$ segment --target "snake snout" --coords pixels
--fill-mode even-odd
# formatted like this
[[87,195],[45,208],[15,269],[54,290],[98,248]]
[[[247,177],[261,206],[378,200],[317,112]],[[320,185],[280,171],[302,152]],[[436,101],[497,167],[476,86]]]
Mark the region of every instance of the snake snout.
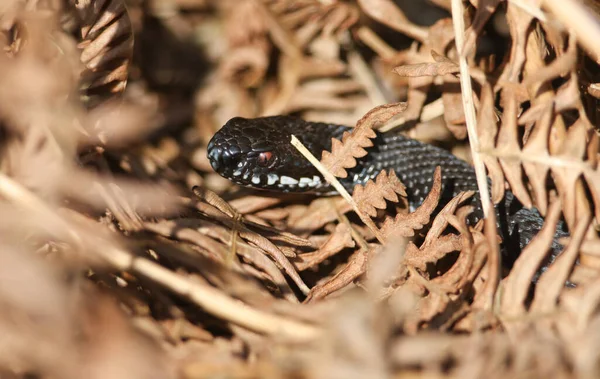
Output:
[[207,156],[214,171],[222,175],[227,175],[227,173],[237,166],[240,159],[240,154],[239,149],[236,149],[235,146],[231,146],[226,143],[224,145],[213,139],[209,143],[207,147]]
[[211,149],[213,150],[209,150],[208,155],[209,161],[214,171],[219,172],[219,170],[222,166],[222,165],[219,158],[219,153],[217,149]]
[[208,145],[207,148],[207,155],[210,163],[214,171],[219,172],[219,169],[223,167],[223,165],[221,161],[222,151],[221,147],[216,146],[214,140],[211,140]]

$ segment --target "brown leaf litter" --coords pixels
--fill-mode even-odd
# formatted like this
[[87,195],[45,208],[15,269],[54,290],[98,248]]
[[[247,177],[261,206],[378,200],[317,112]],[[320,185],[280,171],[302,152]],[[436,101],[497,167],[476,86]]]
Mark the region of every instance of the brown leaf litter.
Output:
[[[171,2],[104,0],[8,0],[0,3],[0,262],[1,375],[13,378],[79,377],[144,378],[203,378],[222,376],[239,378],[538,377],[590,378],[599,376],[600,285],[597,223],[600,216],[598,48],[600,18],[596,3],[571,0],[396,1],[386,0],[178,0]],[[418,209],[408,211],[405,188],[393,171],[380,173],[376,179],[354,189],[353,197],[268,194],[238,188],[213,174],[206,159],[206,141],[230,117],[285,114],[356,127],[319,158],[331,182],[344,177],[373,143],[374,129],[391,130],[439,145],[476,164],[480,181],[491,180],[490,200],[497,204],[508,189],[527,207],[536,207],[546,219],[542,231],[527,245],[510,270],[503,268],[493,214],[475,226],[466,223],[472,207],[463,204],[473,193],[462,193],[440,206],[441,170],[436,170],[431,191]],[[547,254],[560,218],[565,220],[571,235],[562,239],[563,253],[531,284]]]

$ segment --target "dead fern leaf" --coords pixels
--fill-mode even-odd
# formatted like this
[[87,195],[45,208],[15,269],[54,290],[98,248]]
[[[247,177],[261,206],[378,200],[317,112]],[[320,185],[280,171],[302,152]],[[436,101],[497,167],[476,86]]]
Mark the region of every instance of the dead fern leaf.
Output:
[[432,214],[439,203],[441,192],[441,168],[437,167],[434,174],[432,188],[424,201],[415,211],[408,214],[398,214],[394,219],[388,218],[381,227],[381,232],[385,237],[389,241],[392,237],[397,235],[407,237],[413,236],[415,230],[419,230],[428,223]]
[[424,240],[424,245],[430,244],[437,238],[442,235],[443,232],[449,224],[451,225],[460,232],[465,231],[466,233],[466,228],[459,220],[468,216],[468,213],[472,212],[471,206],[468,207],[464,206],[459,210],[466,210],[464,214],[457,212],[459,206],[474,195],[474,191],[465,191],[467,192],[462,192],[454,197],[451,201],[449,201],[435,218]]
[[330,35],[336,33],[340,33],[350,28],[358,21],[359,13],[357,8],[351,4],[339,2],[323,2],[316,0],[299,1],[292,2],[285,0],[264,0],[269,8],[286,28],[292,31],[296,34],[296,38],[304,46],[310,42],[317,34]]
[[350,258],[350,262],[339,272],[330,279],[313,287],[310,292],[305,302],[308,303],[324,298],[330,294],[345,287],[351,283],[366,272],[366,270],[368,259],[368,252],[363,250],[359,250]]
[[427,31],[423,28],[414,24],[407,18],[399,7],[389,0],[359,0],[358,2],[362,10],[368,15],[374,19],[398,31],[414,38],[419,41],[423,42],[427,36]]
[[[577,185],[581,185],[581,178],[583,167],[579,168],[568,164],[566,167],[552,166],[551,170],[561,198],[561,202],[565,205],[563,213],[570,228],[574,228],[576,223],[583,219],[587,218],[590,212],[589,203],[585,202],[583,206],[578,205],[578,198],[585,195],[578,193]],[[561,151],[556,154],[558,161],[571,162],[582,162],[585,157],[587,145],[586,141],[587,129],[583,122],[578,121],[567,130],[567,137],[561,147]]]
[[347,224],[341,223],[336,225],[335,231],[331,234],[325,243],[316,251],[298,255],[297,259],[294,263],[299,271],[303,271],[319,264],[328,258],[336,254],[345,248],[350,248],[356,246],[351,236],[350,230]]
[[525,312],[525,300],[527,296],[532,282],[552,243],[557,223],[561,213],[561,204],[558,200],[551,203],[544,225],[540,231],[523,251],[515,263],[510,273],[503,281],[503,294],[502,299],[501,312],[509,317],[517,317],[521,315]]
[[[264,251],[272,257],[275,262],[280,265],[289,276],[303,292],[308,293],[309,289],[299,275],[294,267],[285,255],[273,242],[261,235],[249,229],[240,222],[241,217],[234,213],[234,218],[230,214],[233,210],[226,202],[211,191],[205,190],[200,190],[196,193],[205,201],[210,201],[216,205],[202,202],[197,202],[191,205],[202,213],[213,219],[222,223],[235,232],[239,233],[240,237],[253,244]],[[224,212],[219,209],[223,208]]]
[[455,74],[459,72],[459,68],[456,63],[441,55],[432,50],[431,52],[432,56],[436,62],[432,63],[424,63],[405,65],[394,68],[392,71],[401,76],[411,77],[430,76],[441,76],[449,74]]
[[444,113],[443,115],[446,126],[456,138],[462,140],[466,138],[468,134],[466,126],[466,119],[463,106],[462,105],[462,96],[460,92],[456,92],[455,89],[460,87],[460,79],[453,76],[446,76],[443,78],[444,82],[442,89],[442,99],[444,107]]
[[400,181],[392,169],[389,174],[384,170],[377,176],[375,181],[369,180],[364,187],[360,184],[355,186],[353,192],[352,196],[361,211],[367,214],[371,217],[377,216],[377,209],[385,209],[386,205],[386,200],[395,203],[399,202],[398,194],[406,198],[405,186]]
[[223,13],[227,15],[225,27],[229,44],[227,56],[219,68],[221,74],[228,80],[238,83],[243,87],[250,88],[255,87],[263,82],[269,62],[269,56],[272,47],[268,40],[267,23],[261,5],[254,1],[240,1],[233,3],[223,2]]
[[[473,309],[482,301],[480,299],[486,295],[486,289],[487,285],[480,290],[473,285],[476,280],[480,277],[487,262],[489,245],[483,235],[479,231],[466,229],[466,213],[462,215],[456,214],[456,221],[462,225],[459,228],[462,247],[457,259],[452,266],[440,275],[430,281],[435,284],[447,293],[450,298],[466,302],[469,291],[475,292],[473,299]],[[465,315],[456,314],[453,318],[461,317]]]
[[494,13],[501,2],[501,0],[481,0],[477,5],[475,14],[472,23],[466,32],[466,36],[464,46],[464,54],[468,56],[470,53],[474,45],[478,35],[480,35],[487,22]]
[[[236,253],[242,258],[242,262],[227,259],[230,253],[231,231],[226,228],[203,220],[186,218],[188,219],[166,220],[155,222],[145,222],[144,227],[147,232],[176,241],[180,244],[190,244],[196,248],[195,254],[183,254],[177,249],[168,249],[165,242],[159,243],[152,243],[152,247],[161,257],[166,258],[173,262],[181,262],[197,268],[198,262],[191,258],[199,252],[212,261],[220,262],[230,270],[242,274],[250,274],[261,280],[267,280],[273,283],[286,298],[294,300],[293,292],[283,274],[276,264],[264,254],[261,250],[242,241],[236,244]],[[251,264],[253,269],[249,269],[248,263]]]
[[[504,86],[501,91],[501,104],[504,109],[502,123],[498,132],[497,141],[493,144],[495,131],[491,125],[487,127],[484,136],[486,157],[485,162],[495,182],[500,178],[495,159],[501,165],[504,175],[516,197],[527,207],[536,206],[542,214],[546,213],[548,199],[547,186],[548,174],[551,173],[563,203],[565,218],[570,228],[574,227],[578,219],[587,217],[589,206],[587,201],[581,174],[588,166],[585,162],[586,154],[589,149],[588,143],[595,144],[593,138],[588,137],[588,131],[592,129],[582,111],[579,119],[567,128],[566,124],[555,103],[556,95],[547,82],[567,70],[572,70],[576,60],[572,57],[575,51],[571,39],[564,58],[553,62],[553,66],[540,71],[540,67],[546,67],[541,57],[542,51],[541,37],[533,30],[527,43],[527,61],[524,68],[525,78],[523,84],[527,87],[531,97],[532,108],[523,114],[517,124],[517,117],[523,105],[511,86]],[[563,100],[560,106],[564,109],[583,109],[577,95],[571,100]],[[573,93],[574,83],[567,83],[558,91]],[[518,131],[518,124],[526,124],[525,135],[521,138]],[[482,98],[489,103],[489,90],[484,86]],[[574,80],[575,75],[571,75],[569,81]]]
[[354,167],[357,165],[356,158],[364,157],[367,153],[365,148],[373,146],[371,139],[376,137],[376,133],[372,130],[376,126],[386,122],[394,116],[406,109],[406,103],[397,103],[379,106],[373,109],[357,122],[356,126],[351,133],[345,132],[341,142],[339,140],[332,138],[332,143],[331,152],[323,151],[321,159],[321,163],[334,175],[341,178],[347,177],[346,169]]
[[[549,105],[534,127],[523,149],[524,156],[542,156],[548,154],[548,136],[550,132],[553,109]],[[523,168],[532,187],[536,206],[542,214],[546,214],[548,199],[546,186],[546,182],[548,174],[548,167],[534,162],[522,162]]]
[[[487,82],[482,86],[477,126],[481,151],[490,151],[494,148],[496,135],[498,130],[497,123],[497,117],[494,111],[494,97],[491,86]],[[492,201],[496,204],[504,198],[505,186],[505,177],[499,162],[494,158],[486,154],[482,154],[482,158],[487,169],[492,183],[491,189]]]
[[278,204],[282,202],[280,198],[269,196],[264,196],[251,194],[253,195],[250,195],[234,199],[229,201],[229,205],[233,208],[238,212],[242,214],[256,213]]
[[[502,91],[501,99],[504,110],[502,123],[498,133],[495,150],[500,154],[505,154],[510,157],[510,154],[522,151],[519,143],[517,117],[518,111],[518,102],[516,98],[516,94],[511,89],[507,88]],[[503,170],[505,177],[509,184],[513,193],[521,203],[527,207],[532,207],[532,201],[523,182],[522,173],[520,162],[509,159],[498,159]]]
[[[594,210],[595,208],[595,217],[596,221],[600,221],[600,169],[596,168],[595,170],[589,169],[584,171],[584,177],[586,181],[589,185],[590,191],[593,201],[595,205]],[[598,139],[596,136],[594,138]]]
[[[454,323],[468,314],[467,295],[470,291],[469,284],[473,283],[480,272],[486,260],[487,252],[478,248],[480,242],[485,241],[480,232],[474,231],[475,235],[467,228],[466,219],[473,207],[464,207],[456,211],[456,207],[472,194],[463,193],[453,199],[434,221],[437,225],[433,231],[428,232],[428,240],[417,250],[413,249],[405,255],[410,259],[407,263],[411,275],[407,283],[413,283],[426,289],[427,293],[419,302],[418,320],[422,322],[429,321],[438,325],[445,325]],[[417,262],[423,272],[429,263],[436,263],[452,251],[460,251],[457,259],[451,266],[430,281],[426,279],[415,271],[415,267],[409,264]],[[452,234],[439,237],[439,235],[449,222],[459,231],[460,235]]]
[[100,1],[102,0],[82,1],[70,0],[72,6],[77,9],[81,42],[77,45],[81,50],[80,60],[87,67],[81,74],[81,83],[80,90],[85,102],[91,107],[124,91],[128,77],[128,69],[133,53],[133,33],[130,20],[123,1],[119,0]]
[[467,284],[472,283],[483,268],[486,261],[487,252],[483,249],[478,249],[478,245],[471,242],[472,236],[461,234],[461,249],[457,260],[448,270],[441,275],[432,279],[432,282],[436,284],[445,291],[450,294],[457,294],[461,292],[467,292]]
[[510,54],[510,59],[505,66],[501,75],[501,80],[506,82],[517,83],[519,75],[526,60],[525,52],[529,27],[534,18],[533,16],[514,3],[510,2],[507,5],[506,17],[512,42]]
[[579,254],[579,249],[590,224],[590,218],[586,219],[581,219],[576,226],[571,235],[570,241],[563,251],[556,259],[552,265],[541,275],[537,284],[533,302],[531,308],[532,312],[548,313],[555,309],[560,294],[564,289],[564,283],[567,281]]
[[350,211],[353,208],[342,198],[333,199],[329,198],[318,198],[311,202],[308,207],[303,207],[298,209],[298,214],[292,214],[288,221],[291,229],[303,232],[304,233],[309,233],[318,229],[329,223],[338,219],[339,215]]
[[349,29],[357,23],[360,17],[360,13],[357,7],[352,4],[336,2],[328,5],[325,9],[325,17],[323,29],[323,34],[328,35],[336,33],[339,34]]
[[[413,243],[410,243],[405,254],[405,264],[416,268],[422,271],[426,269],[427,264],[437,262],[449,253],[455,251],[460,251],[463,246],[463,242],[460,236],[455,234],[441,235],[446,229],[451,219],[456,224],[454,215],[459,205],[465,201],[473,195],[472,191],[468,192],[464,192],[456,196],[444,206],[444,208],[437,214],[432,223],[421,246],[417,248]],[[463,228],[467,233],[466,228]]]
[[420,247],[418,247],[412,243],[408,244],[405,256],[405,264],[419,270],[424,271],[428,263],[433,263],[438,261],[449,253],[461,250],[462,245],[460,236],[453,234],[436,237],[432,243],[424,244]]

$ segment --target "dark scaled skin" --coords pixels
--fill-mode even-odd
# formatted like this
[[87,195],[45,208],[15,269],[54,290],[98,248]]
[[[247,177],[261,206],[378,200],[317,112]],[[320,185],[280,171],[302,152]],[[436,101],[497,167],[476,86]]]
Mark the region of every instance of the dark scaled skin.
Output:
[[[308,122],[288,115],[253,119],[235,118],[226,123],[210,142],[208,148],[209,161],[216,172],[238,184],[261,189],[268,189],[287,192],[313,192],[330,193],[334,190],[321,178],[323,185],[311,188],[287,185],[280,188],[275,184],[268,186],[268,174],[273,173],[294,178],[320,176],[318,172],[290,143],[292,133],[319,159],[323,150],[331,149],[331,138],[341,139],[342,133],[351,129],[344,126]],[[411,208],[418,207],[430,191],[435,169],[440,165],[442,172],[442,196],[440,208],[461,191],[476,191],[470,201],[475,208],[468,221],[471,225],[484,217],[473,167],[443,149],[417,141],[395,133],[377,134],[372,148],[367,149],[368,155],[359,159],[356,167],[348,170],[348,177],[340,181],[351,193],[353,187],[375,177],[383,169],[393,169],[405,186]],[[504,199],[496,207],[499,234],[503,237],[504,264],[510,268],[521,251],[539,231],[543,224],[543,219],[536,209],[525,209],[511,193],[507,191]],[[562,250],[556,239],[568,235],[560,224],[555,236],[550,253],[541,271],[545,270]],[[257,164],[257,156],[266,150],[273,156],[266,168]],[[232,176],[239,164],[245,174]],[[258,184],[252,182],[251,175],[259,175],[261,180]]]
[[[307,177],[320,176],[317,170],[290,144],[291,134],[295,133],[299,139],[309,145],[318,148],[323,137],[323,132],[318,125],[304,125],[302,129],[295,130],[296,124],[285,122],[283,117],[273,117],[251,120],[237,117],[228,121],[225,126],[214,135],[208,146],[208,156],[214,171],[240,185],[286,192],[306,192],[307,189],[290,185],[280,189],[276,186],[268,187],[268,174],[275,171],[279,176],[298,177]],[[270,152],[273,160],[266,166],[262,166],[257,163],[260,152]],[[260,181],[260,185],[253,183],[250,174],[258,175]],[[240,170],[242,174],[233,176],[236,170]],[[331,138],[327,138],[328,142],[331,146]]]

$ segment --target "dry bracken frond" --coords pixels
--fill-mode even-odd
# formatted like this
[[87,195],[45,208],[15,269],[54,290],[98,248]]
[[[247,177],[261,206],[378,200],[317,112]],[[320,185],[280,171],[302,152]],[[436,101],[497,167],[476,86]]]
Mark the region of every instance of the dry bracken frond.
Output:
[[78,34],[80,39],[78,46],[81,50],[80,59],[85,68],[81,73],[81,89],[83,100],[91,107],[106,99],[122,93],[126,87],[130,63],[133,57],[133,32],[128,14],[124,3],[119,0],[100,1],[102,0],[80,1],[69,0],[70,5],[76,9]]
[[[600,91],[600,7],[592,0],[501,1],[285,0],[194,0],[168,1],[80,0],[1,0],[0,5],[0,334],[0,376],[14,378],[173,378],[230,377],[307,378],[467,377],[598,378],[600,329],[600,176],[599,159]],[[477,166],[479,179],[489,178],[491,197],[500,209],[514,195],[509,212],[524,206],[536,208],[544,219],[543,229],[517,255],[507,239],[513,230],[498,230],[491,217],[472,224],[481,194],[465,193],[446,198],[449,188],[437,169],[429,197],[411,213],[405,208],[406,190],[394,172],[381,172],[376,180],[355,188],[352,203],[338,196],[276,194],[237,187],[214,173],[207,157],[207,141],[229,118],[291,114],[308,120],[355,127],[321,159],[331,172],[341,177],[371,150],[376,130],[389,130],[445,148]],[[563,228],[569,236],[554,240]]]
[[371,217],[375,217],[377,213],[377,209],[385,209],[386,205],[386,200],[395,203],[399,202],[398,195],[406,198],[406,193],[405,188],[392,170],[388,175],[384,170],[377,176],[375,181],[369,180],[364,187],[360,185],[355,186],[352,197],[358,205],[360,210]]
[[425,225],[429,223],[431,216],[439,203],[441,192],[441,170],[438,166],[433,177],[432,187],[426,198],[420,206],[413,212],[406,214],[399,213],[392,219],[390,218],[385,221],[381,228],[382,233],[389,238],[398,235],[409,237],[413,235],[415,230],[420,230]]
[[365,148],[373,146],[371,139],[376,136],[373,128],[378,125],[383,124],[394,116],[406,109],[406,103],[397,103],[378,107],[366,114],[362,119],[358,121],[356,126],[351,133],[345,132],[341,142],[336,139],[332,139],[332,145],[331,152],[324,151],[320,162],[334,175],[344,179],[347,175],[346,169],[351,168],[356,166],[356,158],[364,157],[367,153]]

